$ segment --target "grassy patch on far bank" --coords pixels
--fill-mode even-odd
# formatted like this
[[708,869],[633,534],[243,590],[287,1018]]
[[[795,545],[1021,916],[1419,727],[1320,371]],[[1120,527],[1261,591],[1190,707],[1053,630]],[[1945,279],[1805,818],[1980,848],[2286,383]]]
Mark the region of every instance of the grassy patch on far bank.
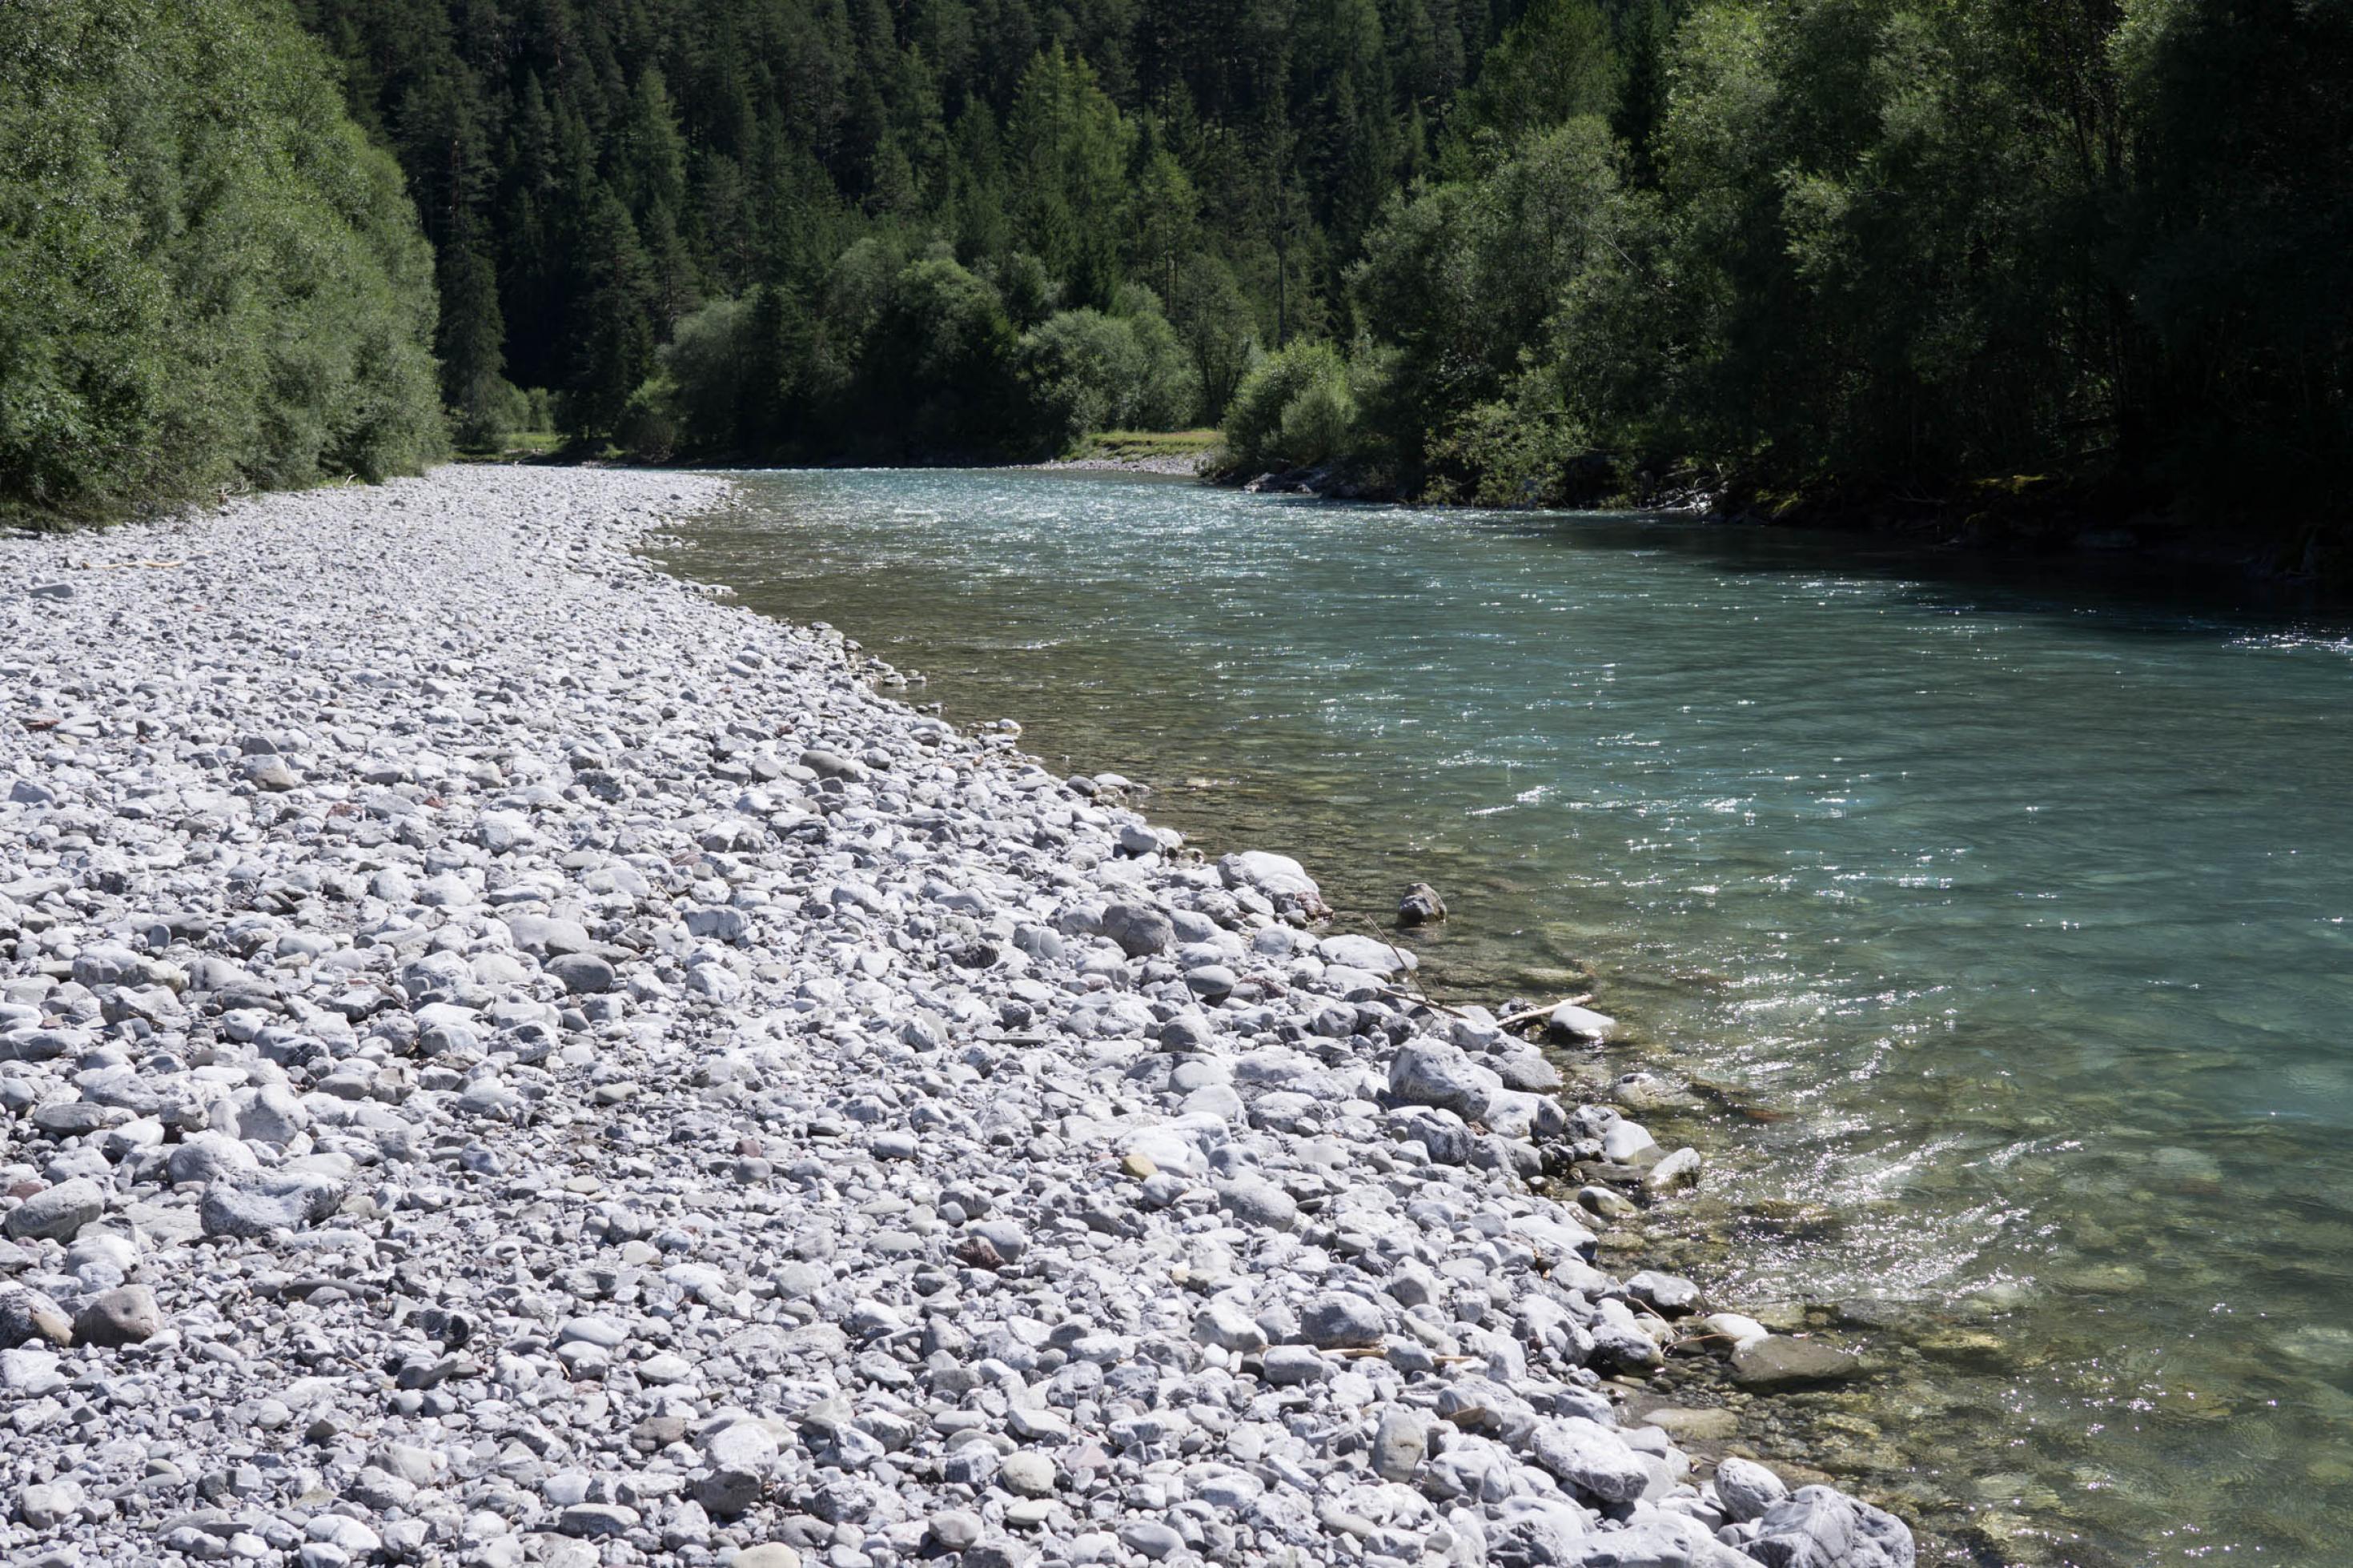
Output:
[[1102,432],[1080,439],[1064,456],[1070,460],[1098,458],[1123,461],[1136,461],[1162,458],[1200,458],[1219,447],[1222,441],[1221,433],[1214,427],[1172,431],[1115,430]]
[[501,463],[542,461],[565,457],[618,457],[618,449],[601,443],[598,451],[591,453],[575,451],[569,438],[561,433],[550,430],[533,431],[512,431],[501,434],[495,447],[461,446],[455,457],[459,462]]

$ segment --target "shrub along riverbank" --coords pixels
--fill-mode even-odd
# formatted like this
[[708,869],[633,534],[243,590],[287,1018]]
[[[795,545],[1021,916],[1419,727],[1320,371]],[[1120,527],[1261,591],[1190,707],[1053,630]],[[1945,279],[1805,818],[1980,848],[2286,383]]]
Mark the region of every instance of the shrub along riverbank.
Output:
[[212,0],[195,5],[142,0],[61,0],[0,6],[0,516],[34,520],[89,519],[223,490],[411,471],[444,449],[430,347],[435,311],[430,259],[393,159],[369,144],[345,114],[327,61],[277,0]]

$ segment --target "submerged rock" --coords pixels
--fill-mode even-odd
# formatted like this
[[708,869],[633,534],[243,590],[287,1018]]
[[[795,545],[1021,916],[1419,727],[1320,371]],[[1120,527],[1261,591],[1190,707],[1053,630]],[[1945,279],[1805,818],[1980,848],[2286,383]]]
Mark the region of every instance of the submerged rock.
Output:
[[1608,1041],[1616,1036],[1617,1023],[1614,1018],[1578,1004],[1565,1003],[1554,1008],[1547,1017],[1547,1027],[1556,1037],[1584,1043],[1599,1043]]
[[1769,1335],[1738,1343],[1731,1356],[1732,1381],[1742,1387],[1767,1390],[1846,1381],[1861,1374],[1863,1363],[1853,1353],[1817,1341],[1778,1335]]
[[1413,927],[1443,921],[1449,917],[1447,908],[1437,889],[1426,883],[1415,883],[1409,888],[1401,898],[1397,912],[1397,921],[1400,926]]

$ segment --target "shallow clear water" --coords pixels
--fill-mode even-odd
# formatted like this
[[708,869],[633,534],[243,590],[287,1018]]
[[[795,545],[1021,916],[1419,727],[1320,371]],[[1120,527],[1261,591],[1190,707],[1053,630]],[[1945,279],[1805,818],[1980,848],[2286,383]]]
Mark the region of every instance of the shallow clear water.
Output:
[[2353,1556],[2353,647],[2334,633],[2206,615],[2079,586],[2051,596],[1883,549],[1644,519],[1349,508],[1117,478],[934,472],[751,475],[740,503],[660,552],[764,610],[829,621],[928,685],[955,720],[1019,719],[1026,748],[1073,771],[1115,771],[1157,786],[1147,808],[1217,849],[1252,844],[1300,854],[1345,913],[1381,919],[1410,880],[1439,884],[1454,919],[1421,942],[1432,990],[1492,1002],[1591,987],[1632,1038],[1596,1071],[1648,1064],[1704,1080],[1711,1098],[1677,1129],[1707,1143],[1712,1175],[1686,1221],[1704,1281],[1731,1302],[1833,1301],[1885,1373],[1861,1392],[1805,1400],[1807,1453],[1888,1493],[1978,1561],[2333,1563]]

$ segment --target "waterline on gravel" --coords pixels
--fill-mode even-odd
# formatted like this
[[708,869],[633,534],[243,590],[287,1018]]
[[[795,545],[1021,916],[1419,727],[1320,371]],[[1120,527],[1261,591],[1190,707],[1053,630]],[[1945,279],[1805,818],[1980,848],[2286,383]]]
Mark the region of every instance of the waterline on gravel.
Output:
[[748,477],[743,502],[682,534],[681,569],[731,583],[755,606],[835,622],[893,662],[925,672],[952,719],[1019,719],[1025,743],[1060,766],[1114,769],[1156,785],[1150,810],[1212,844],[1276,842],[1314,864],[1344,914],[1380,921],[1409,882],[1439,883],[1455,916],[1411,938],[1440,995],[1548,996],[1595,983],[1632,1040],[1622,1059],[1700,1081],[1723,1158],[1688,1220],[1714,1283],[1738,1300],[1801,1295],[1889,1349],[1895,1374],[1870,1395],[1821,1399],[1816,1451],[2021,1558],[2155,1563],[2227,1546],[2317,1565],[2353,1523],[2353,1407],[2327,1325],[2352,1277],[2345,1148],[2353,1087],[2340,1022],[2353,1008],[2352,731],[2342,629],[2263,622],[1988,568],[1974,580],[1894,548],[1633,519],[1412,512],[1069,476],[877,473]]
[[[1322,899],[1298,864],[1272,852],[1200,861],[1106,788],[873,695],[839,637],[762,618],[655,574],[631,550],[721,487],[688,475],[452,468],[418,481],[269,497],[106,534],[0,542],[0,1549],[10,1561],[692,1564],[1146,1563],[1814,1563],[1909,1568],[1909,1533],[1869,1504],[1715,1456],[1738,1420],[1679,1438],[1627,1397],[1718,1358],[1689,1281],[1594,1268],[1608,1221],[1529,1184],[1572,1158],[1639,1189],[1647,1135],[1609,1108],[1563,1102],[1540,1052],[1490,1023],[1401,1003],[1386,946],[1312,930]],[[1820,1345],[1742,1333],[1736,1375],[1821,1367]]]

